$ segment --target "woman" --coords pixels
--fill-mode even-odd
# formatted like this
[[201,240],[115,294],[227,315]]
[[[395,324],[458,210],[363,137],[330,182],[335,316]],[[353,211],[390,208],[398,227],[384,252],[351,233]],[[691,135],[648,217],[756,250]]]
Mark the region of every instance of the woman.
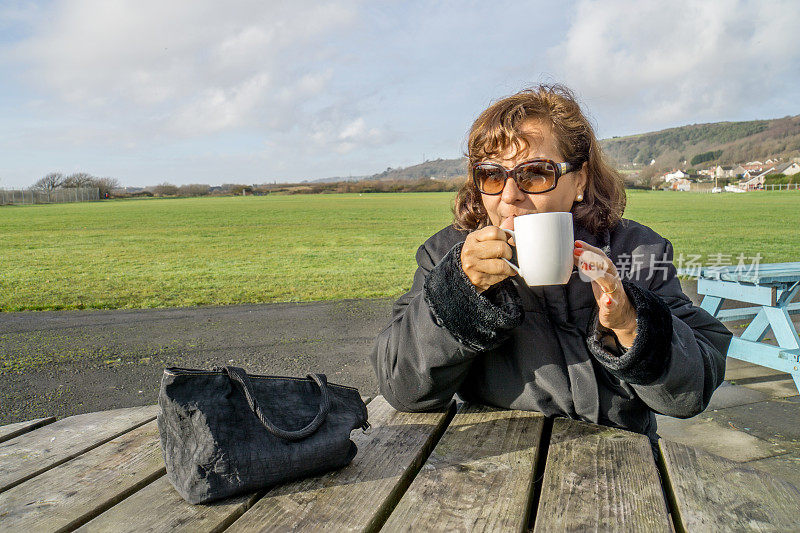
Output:
[[[442,407],[457,393],[465,400],[506,408],[529,410],[627,429],[657,439],[655,413],[684,418],[701,413],[722,381],[730,332],[705,311],[694,306],[681,290],[672,261],[672,244],[648,227],[622,217],[626,197],[618,174],[606,163],[592,129],[568,88],[557,85],[526,90],[494,103],[477,118],[469,134],[468,153],[471,176],[457,194],[454,223],[432,236],[416,252],[418,266],[411,290],[395,303],[392,323],[378,336],[372,356],[382,395],[399,411],[420,411]],[[586,283],[575,268],[567,285],[529,287],[501,258],[512,259],[512,243],[501,228],[513,229],[515,217],[527,213],[571,211],[574,219],[576,265],[585,265],[581,257],[598,257],[601,275]]]

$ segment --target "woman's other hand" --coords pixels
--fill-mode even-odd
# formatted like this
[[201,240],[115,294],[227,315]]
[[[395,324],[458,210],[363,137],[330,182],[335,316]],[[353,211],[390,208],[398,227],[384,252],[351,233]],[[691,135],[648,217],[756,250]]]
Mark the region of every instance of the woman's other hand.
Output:
[[513,257],[508,234],[496,226],[488,226],[471,233],[467,236],[461,251],[461,261],[462,269],[479,293],[517,273],[501,258],[509,259]]
[[625,292],[615,266],[603,251],[583,241],[576,240],[573,255],[575,264],[581,274],[590,279],[592,288],[599,310],[599,322],[601,326],[613,331],[621,345],[627,348],[633,345],[636,334],[636,312]]

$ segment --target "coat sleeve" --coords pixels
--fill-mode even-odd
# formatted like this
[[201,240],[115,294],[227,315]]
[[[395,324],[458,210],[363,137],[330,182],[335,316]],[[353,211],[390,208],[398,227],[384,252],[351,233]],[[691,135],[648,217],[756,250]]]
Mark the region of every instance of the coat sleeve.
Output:
[[437,258],[435,247],[421,246],[416,255],[418,267],[414,276],[412,288],[394,304],[392,321],[377,337],[371,357],[381,393],[394,408],[403,411],[421,411],[435,409],[447,404],[467,376],[472,362],[480,353],[501,343],[522,320],[522,308],[517,294],[510,282],[502,282],[486,292],[479,294],[463,272],[460,261],[460,253],[463,242],[458,242],[442,257]]
[[660,237],[658,242],[640,245],[630,255],[638,261],[640,268],[630,271],[629,276],[623,276],[623,288],[637,312],[637,334],[633,346],[623,353],[615,353],[603,346],[595,315],[588,341],[590,352],[617,378],[630,384],[640,399],[654,411],[665,415],[682,418],[694,417],[706,408],[714,391],[724,380],[726,354],[732,335],[725,326],[701,308],[695,306],[682,291],[673,263],[673,248],[669,241]]

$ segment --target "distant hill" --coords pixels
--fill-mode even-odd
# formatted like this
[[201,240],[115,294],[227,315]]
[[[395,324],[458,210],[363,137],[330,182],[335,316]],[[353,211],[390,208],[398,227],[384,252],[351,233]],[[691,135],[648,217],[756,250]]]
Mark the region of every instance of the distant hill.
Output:
[[343,182],[348,182],[359,181],[371,178],[371,175],[365,175],[361,176],[335,177],[315,179],[316,180],[305,180],[301,183],[320,183]]
[[[654,169],[689,168],[693,159],[697,168],[705,168],[717,164],[725,165],[777,157],[788,159],[800,156],[800,115],[778,119],[737,122],[723,122],[691,125],[635,135],[601,140],[601,145],[606,154],[621,168],[634,168],[648,165],[655,158]],[[466,175],[466,158],[452,159],[438,159],[403,168],[389,168],[383,172],[359,178],[369,180],[414,180],[433,177],[443,179]],[[334,181],[330,178],[323,181]]]
[[778,119],[737,122],[723,122],[691,125],[636,135],[601,140],[602,149],[620,166],[647,165],[654,159],[654,166],[660,168],[671,168],[695,165],[703,169],[714,164],[727,165],[754,160],[763,160],[770,157],[787,159],[800,156],[800,115]]
[[466,175],[466,158],[460,158],[458,159],[444,159],[428,160],[422,163],[408,167],[394,169],[390,167],[383,172],[364,178],[370,180],[388,181],[401,180],[414,180],[425,178],[447,179]]

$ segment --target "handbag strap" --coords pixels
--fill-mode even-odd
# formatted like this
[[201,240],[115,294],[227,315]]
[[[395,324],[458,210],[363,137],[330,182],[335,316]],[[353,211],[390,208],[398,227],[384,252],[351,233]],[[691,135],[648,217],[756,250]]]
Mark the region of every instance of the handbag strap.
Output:
[[293,431],[286,430],[276,427],[263,413],[253,393],[249,377],[242,368],[231,366],[222,367],[230,378],[241,385],[250,408],[269,432],[275,436],[285,440],[295,441],[303,439],[315,433],[324,422],[330,409],[330,399],[325,376],[320,374],[307,374],[318,386],[321,393],[321,399],[319,411],[316,416],[308,425],[301,429]]

